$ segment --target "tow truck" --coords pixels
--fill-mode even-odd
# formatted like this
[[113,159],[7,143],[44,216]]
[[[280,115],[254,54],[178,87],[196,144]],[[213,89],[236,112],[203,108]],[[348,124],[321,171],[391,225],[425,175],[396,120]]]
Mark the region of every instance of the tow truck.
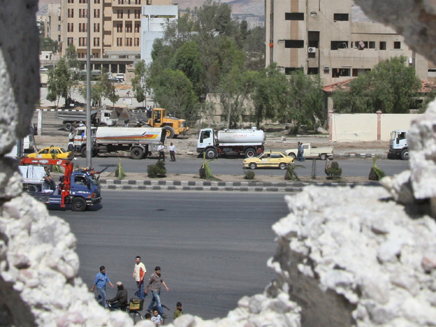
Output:
[[[62,208],[66,208],[68,204],[73,211],[83,211],[90,206],[101,203],[101,189],[98,180],[98,174],[91,169],[81,169],[77,171],[73,171],[74,165],[70,160],[60,159],[39,159],[22,157],[19,168],[23,178],[23,187],[26,192],[41,202],[52,205],[58,205]],[[43,166],[54,166],[52,165],[63,166],[65,175],[61,176],[58,186],[54,181],[54,189],[44,180],[44,170]]]

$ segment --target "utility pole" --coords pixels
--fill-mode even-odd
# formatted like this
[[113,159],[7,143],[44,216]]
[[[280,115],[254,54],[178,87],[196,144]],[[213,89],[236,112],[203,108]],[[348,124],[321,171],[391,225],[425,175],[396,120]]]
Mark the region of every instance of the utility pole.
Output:
[[87,3],[87,59],[87,99],[86,120],[87,124],[86,125],[86,164],[88,168],[92,168],[92,137],[91,130],[92,132],[91,125],[91,65],[90,61],[91,51],[90,43],[91,35],[90,31],[91,29],[91,18],[90,20],[91,12],[91,0],[88,0]]

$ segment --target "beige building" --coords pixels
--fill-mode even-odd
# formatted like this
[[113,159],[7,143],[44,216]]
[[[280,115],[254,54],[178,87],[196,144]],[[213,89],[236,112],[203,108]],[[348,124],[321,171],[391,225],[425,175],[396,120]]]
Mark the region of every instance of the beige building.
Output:
[[61,6],[58,4],[48,4],[48,15],[46,16],[46,20],[44,26],[44,36],[56,41],[60,42],[61,40]]
[[[141,10],[143,5],[164,5],[172,4],[172,0],[90,0],[91,10],[91,59],[92,69],[100,69],[104,68],[108,71],[114,73],[126,73],[128,66],[132,67],[134,61],[139,60],[140,56],[141,24]],[[61,54],[64,55],[65,51],[69,44],[74,44],[78,53],[79,59],[85,67],[87,48],[87,14],[88,0],[61,0],[61,37],[62,47]]]
[[266,16],[266,65],[276,62],[286,74],[298,69],[303,69],[306,74],[320,74],[324,85],[340,82],[365,73],[381,61],[396,56],[403,55],[407,57],[409,64],[414,66],[419,77],[424,80],[434,80],[436,76],[436,66],[415,52],[406,45],[402,36],[397,34],[393,29],[382,24],[371,21],[352,0],[265,0]]

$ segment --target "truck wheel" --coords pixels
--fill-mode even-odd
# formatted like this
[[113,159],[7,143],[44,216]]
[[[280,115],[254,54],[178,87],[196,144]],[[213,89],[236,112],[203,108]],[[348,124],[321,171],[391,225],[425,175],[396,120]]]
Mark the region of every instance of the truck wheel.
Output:
[[86,158],[86,151],[87,153],[86,147],[83,147],[81,150],[81,156],[84,158]]
[[250,163],[249,166],[249,168],[253,170],[256,169],[256,164],[254,163]]
[[143,155],[144,157],[144,153],[143,149],[139,148],[140,147],[136,147],[131,150],[131,157],[134,159],[142,159]]
[[327,158],[326,154],[321,154],[320,157],[321,160],[326,160],[326,156]]
[[284,163],[280,163],[279,166],[280,169],[282,170],[286,169],[286,164]]
[[72,201],[71,205],[71,209],[74,211],[80,211],[80,212],[85,210],[86,208],[86,202],[83,198],[79,197],[75,197]]
[[255,149],[251,148],[247,148],[249,149],[246,149],[245,153],[245,157],[248,158],[250,158],[255,157],[256,153]]
[[402,149],[401,156],[402,160],[409,160],[409,153],[408,149],[404,149],[403,151]]
[[175,131],[174,130],[171,126],[167,126],[163,127],[163,129],[166,133],[166,137],[169,138],[174,138]]
[[68,132],[72,126],[72,124],[70,123],[66,123],[65,122],[64,127]]
[[217,154],[215,149],[211,148],[210,148],[206,150],[206,158],[209,159],[213,159],[215,158]]
[[100,122],[99,127],[107,127],[107,124],[105,123],[101,123]]
[[289,153],[288,156],[294,159],[296,158],[296,155],[293,153]]

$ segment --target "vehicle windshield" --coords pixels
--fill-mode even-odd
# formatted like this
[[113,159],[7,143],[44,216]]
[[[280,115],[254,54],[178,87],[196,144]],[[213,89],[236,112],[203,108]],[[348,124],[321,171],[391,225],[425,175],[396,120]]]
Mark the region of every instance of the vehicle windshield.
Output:
[[394,132],[391,132],[390,137],[391,140],[394,140],[396,135],[396,132],[392,131]]
[[63,148],[61,148],[62,153],[63,152],[68,152]]

